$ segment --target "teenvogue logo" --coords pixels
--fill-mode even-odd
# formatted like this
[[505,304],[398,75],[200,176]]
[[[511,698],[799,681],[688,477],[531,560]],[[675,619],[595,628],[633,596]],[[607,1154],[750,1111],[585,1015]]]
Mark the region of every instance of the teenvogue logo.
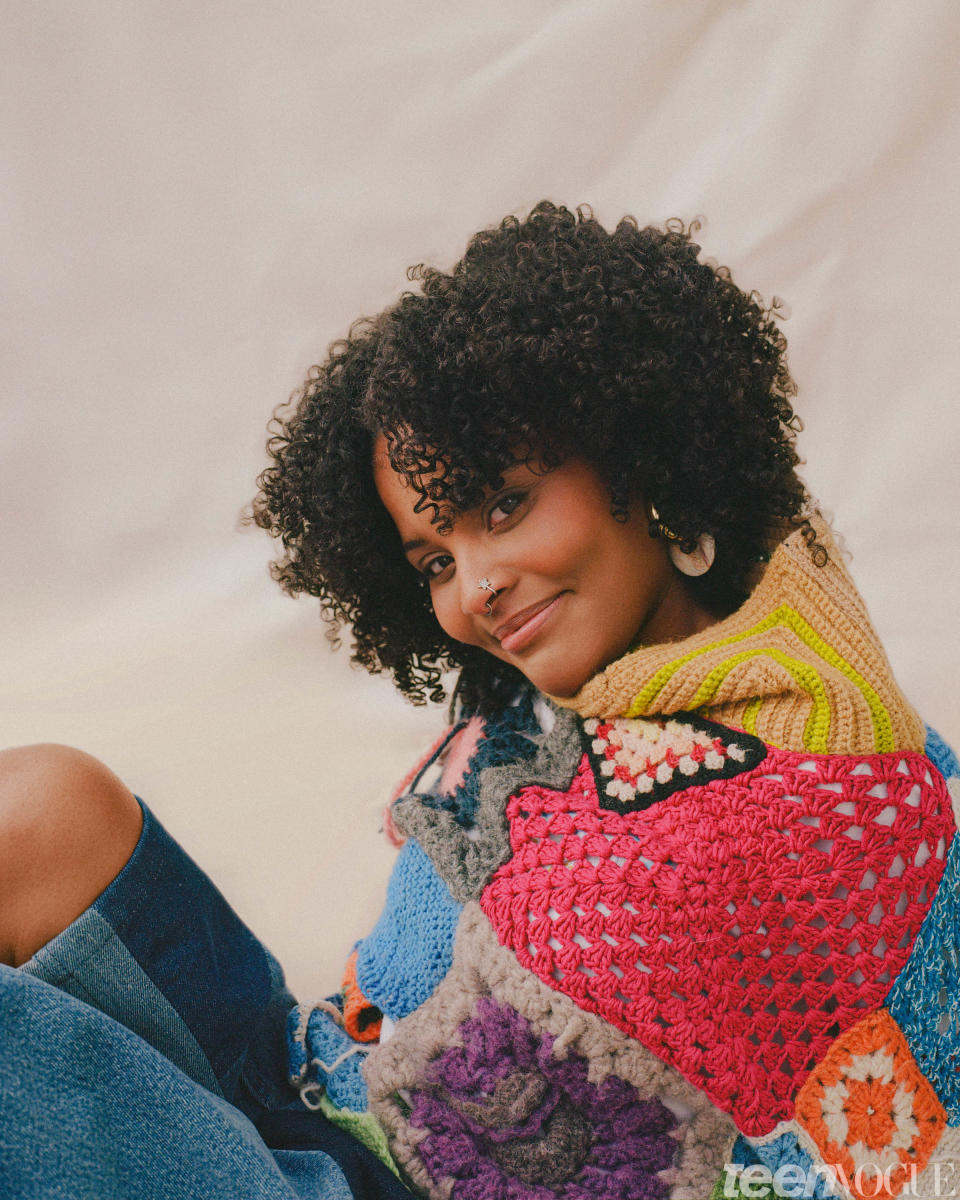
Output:
[[745,1197],[749,1200],[766,1200],[771,1196],[793,1200],[809,1197],[851,1194],[861,1200],[888,1200],[892,1197],[907,1200],[937,1200],[960,1196],[960,1171],[955,1158],[939,1161],[932,1157],[925,1167],[922,1192],[919,1188],[917,1165],[893,1164],[885,1169],[865,1162],[849,1177],[841,1164],[783,1164],[773,1172],[764,1164],[726,1164],[722,1196],[731,1200]]

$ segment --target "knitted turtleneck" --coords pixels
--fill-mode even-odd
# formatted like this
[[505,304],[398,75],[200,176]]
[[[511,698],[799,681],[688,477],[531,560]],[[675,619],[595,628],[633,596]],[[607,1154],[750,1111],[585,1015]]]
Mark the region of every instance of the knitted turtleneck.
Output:
[[743,606],[729,617],[682,641],[639,648],[627,654],[589,681],[575,697],[557,701],[583,717],[644,716],[696,711],[715,721],[744,730],[777,747],[820,753],[865,753],[923,749],[924,727],[900,692],[866,610],[827,526],[817,517],[811,523],[829,558],[823,567],[816,565],[802,530],[795,531],[775,551],[763,577]]

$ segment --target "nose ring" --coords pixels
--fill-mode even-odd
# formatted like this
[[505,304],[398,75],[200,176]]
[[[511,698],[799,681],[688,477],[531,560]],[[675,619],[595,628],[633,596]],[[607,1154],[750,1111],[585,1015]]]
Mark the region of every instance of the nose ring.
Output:
[[497,589],[494,588],[488,577],[482,577],[478,582],[478,588],[482,590],[486,590],[490,592],[490,596],[486,600],[485,610],[488,615],[492,615],[493,611],[493,605],[497,595]]

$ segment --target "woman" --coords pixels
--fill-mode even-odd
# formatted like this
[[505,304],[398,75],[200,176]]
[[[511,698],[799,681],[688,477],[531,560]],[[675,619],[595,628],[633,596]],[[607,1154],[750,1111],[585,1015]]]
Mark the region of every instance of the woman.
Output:
[[[420,269],[421,291],[354,331],[315,372],[276,433],[253,516],[285,544],[276,576],[288,590],[318,594],[328,620],[352,625],[355,659],[418,701],[443,698],[443,671],[459,667],[452,727],[396,800],[389,822],[405,838],[380,922],[352,957],[340,999],[289,1016],[290,1073],[303,1100],[366,1141],[416,1189],[437,1196],[703,1196],[740,1194],[735,1163],[791,1170],[822,1192],[831,1169],[853,1194],[897,1194],[954,1150],[959,1108],[951,1045],[934,1034],[956,1005],[952,904],[954,822],[944,778],[957,766],[904,701],[837,550],[795,473],[794,417],[782,335],[755,299],[707,264],[682,228],[603,230],[591,217],[546,205],[476,236],[453,273]],[[138,841],[139,805],[97,765],[45,751],[25,762],[13,812],[44,769],[43,818],[24,821],[10,944],[27,972],[69,988],[93,957],[100,988],[91,998],[253,1119],[270,1146],[289,1147],[297,1093],[284,1090],[277,1039],[290,1002],[277,967],[148,816]],[[78,824],[63,799],[65,770],[76,770],[91,800],[84,830],[96,848],[35,917],[36,871]],[[150,1001],[131,1017],[111,981],[136,975],[148,976]],[[177,862],[177,888],[161,890],[154,920],[142,898]],[[205,938],[234,976],[218,977],[198,950]]]
[[[589,218],[546,205],[476,236],[451,274],[421,268],[422,295],[407,295],[388,316],[356,329],[312,379],[274,440],[256,518],[286,543],[276,574],[289,590],[317,593],[330,620],[351,622],[360,663],[389,670],[406,695],[438,697],[443,668],[459,666],[458,711],[439,784],[415,778],[391,818],[407,836],[382,920],[349,964],[343,1026],[357,1038],[375,1038],[378,1010],[403,1025],[368,1056],[362,1085],[355,1055],[328,1074],[306,1068],[312,1047],[328,1063],[351,1047],[318,1011],[297,1025],[305,1087],[326,1087],[328,1112],[373,1109],[408,1177],[430,1194],[529,1194],[704,1195],[735,1182],[726,1162],[787,1169],[821,1190],[831,1169],[856,1192],[930,1185],[937,1153],[953,1164],[960,1111],[949,1048],[933,1046],[960,1000],[944,928],[951,921],[954,823],[944,779],[956,762],[923,727],[901,694],[830,534],[795,474],[793,391],[777,326],[723,271],[702,264],[682,229],[640,230],[626,220],[610,235]],[[544,1064],[562,1060],[614,1090],[636,1142],[600,1119],[608,1100],[563,1089]],[[523,679],[559,703],[531,700]]]

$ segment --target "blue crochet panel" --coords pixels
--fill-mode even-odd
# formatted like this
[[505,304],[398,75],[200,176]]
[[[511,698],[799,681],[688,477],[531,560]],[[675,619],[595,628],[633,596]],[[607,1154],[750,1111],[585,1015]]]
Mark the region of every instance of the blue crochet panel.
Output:
[[954,751],[935,730],[927,725],[925,752],[947,781],[948,779],[960,777],[960,761]]
[[356,970],[358,987],[369,1001],[394,1021],[408,1015],[428,999],[449,969],[452,959],[454,937],[462,906],[455,901],[427,855],[412,837],[402,847],[390,878],[384,910],[371,933],[359,944]]
[[[899,1025],[918,1064],[935,1089],[952,1125],[960,1124],[960,902],[960,836],[955,835],[950,845],[945,868],[935,900],[920,930],[907,963],[896,980],[887,998],[886,1007]],[[954,753],[934,731],[928,730],[926,754],[947,779],[960,777],[960,765]]]
[[[812,1158],[800,1145],[796,1133],[788,1132],[766,1143],[757,1144],[742,1135],[738,1136],[730,1155],[730,1162],[741,1166],[764,1165],[777,1180],[778,1186],[777,1195],[793,1198],[812,1197],[816,1200],[822,1200],[839,1195],[833,1188],[826,1173],[815,1168]],[[800,1169],[794,1172],[784,1173],[782,1169],[790,1166]]]
[[[431,994],[450,968],[455,932],[462,905],[453,899],[447,886],[418,842],[412,837],[402,847],[389,881],[384,909],[373,931],[359,944],[356,970],[358,986],[367,999],[393,1020],[400,1019],[418,1008]],[[459,824],[469,829],[474,823],[482,770],[532,756],[536,747],[531,738],[541,729],[533,707],[532,691],[528,689],[520,694],[516,701],[485,721],[462,779],[449,791],[416,791],[445,747],[466,726],[469,716],[460,721],[436,755],[420,771],[408,795],[415,795],[428,807],[452,813]]]
[[298,1088],[306,1107],[315,1108],[320,1095],[325,1093],[335,1108],[363,1112],[367,1106],[366,1086],[361,1073],[363,1060],[370,1047],[356,1043],[338,1023],[336,997],[311,1009],[304,1005],[296,1007],[288,1014],[286,1032],[289,1078],[292,1085]]

